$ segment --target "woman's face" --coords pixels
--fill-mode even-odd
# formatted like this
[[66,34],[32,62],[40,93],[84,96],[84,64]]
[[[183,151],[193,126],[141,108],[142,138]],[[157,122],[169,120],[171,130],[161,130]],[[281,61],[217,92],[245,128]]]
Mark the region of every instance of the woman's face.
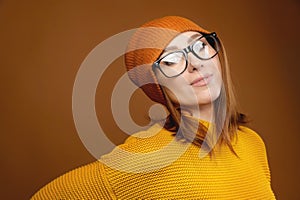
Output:
[[[191,52],[189,52],[187,58],[188,62],[186,70],[180,75],[176,77],[171,78],[167,78],[161,71],[156,68],[156,75],[159,83],[165,86],[167,95],[169,96],[173,103],[178,104],[181,106],[186,107],[198,105],[200,106],[210,104],[217,99],[220,94],[222,84],[221,69],[220,63],[218,55],[208,60],[202,60],[198,58]],[[188,31],[180,34],[175,38],[171,41],[164,51],[160,58],[164,57],[164,56],[173,51],[180,50],[185,48],[196,41],[201,35],[200,33],[192,31]]]

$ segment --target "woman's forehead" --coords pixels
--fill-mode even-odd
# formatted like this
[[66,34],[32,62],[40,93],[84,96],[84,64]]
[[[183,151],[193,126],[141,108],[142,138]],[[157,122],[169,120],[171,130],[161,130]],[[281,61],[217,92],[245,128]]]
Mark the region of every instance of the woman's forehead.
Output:
[[185,32],[178,35],[168,44],[167,48],[173,46],[180,47],[184,47],[189,44],[196,39],[202,36],[202,34],[198,32],[194,31],[187,31],[189,32]]

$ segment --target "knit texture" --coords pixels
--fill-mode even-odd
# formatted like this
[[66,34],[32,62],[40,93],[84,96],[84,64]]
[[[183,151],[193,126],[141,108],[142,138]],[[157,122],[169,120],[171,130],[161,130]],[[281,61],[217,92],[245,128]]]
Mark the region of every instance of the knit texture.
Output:
[[[237,133],[233,146],[240,158],[236,157],[226,145],[216,151],[216,157],[211,160],[209,156],[199,159],[199,147],[191,144],[184,153],[172,163],[153,171],[134,173],[136,166],[149,166],[157,164],[163,164],[171,154],[177,154],[176,150],[166,155],[157,156],[151,160],[147,156],[136,159],[128,159],[127,161],[121,156],[120,149],[133,153],[145,154],[158,151],[169,145],[174,139],[173,133],[164,129],[159,125],[155,123],[149,130],[138,133],[128,138],[126,142],[114,150],[109,154],[103,156],[100,160],[74,170],[56,179],[37,192],[31,200],[48,199],[157,199],[236,199],[240,200],[245,199],[275,199],[270,182],[270,174],[265,147],[264,143],[258,134],[249,128],[241,126]],[[103,164],[108,161],[115,164],[119,163],[118,170]],[[180,150],[184,145],[179,141],[172,144],[174,148]]]
[[185,18],[177,16],[168,16],[153,20],[144,24],[134,33],[129,42],[125,56],[125,62],[129,77],[138,87],[141,87],[146,94],[151,99],[156,102],[166,105],[165,97],[164,97],[160,87],[152,69],[152,64],[157,60],[164,49],[178,34],[189,31],[195,31],[203,33],[210,33],[208,31],[189,20]]

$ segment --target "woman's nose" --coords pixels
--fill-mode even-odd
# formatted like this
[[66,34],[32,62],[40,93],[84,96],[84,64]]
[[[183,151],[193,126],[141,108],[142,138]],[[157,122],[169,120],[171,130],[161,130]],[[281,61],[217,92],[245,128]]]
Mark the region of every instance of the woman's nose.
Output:
[[203,67],[203,61],[201,60],[191,53],[190,53],[186,56],[188,57],[187,62],[188,60],[187,68],[189,69],[187,69],[190,73],[194,71],[194,70],[198,70],[196,71],[200,70],[201,67]]

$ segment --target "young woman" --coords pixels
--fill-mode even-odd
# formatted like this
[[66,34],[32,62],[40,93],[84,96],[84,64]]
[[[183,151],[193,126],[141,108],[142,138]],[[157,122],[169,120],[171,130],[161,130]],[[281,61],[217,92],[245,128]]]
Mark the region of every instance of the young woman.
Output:
[[270,182],[270,173],[264,143],[257,133],[246,127],[246,116],[238,112],[224,48],[216,33],[207,31],[189,20],[178,16],[167,16],[147,23],[140,27],[131,38],[125,58],[126,65],[130,79],[144,91],[152,100],[165,106],[169,113],[164,123],[156,123],[147,130],[135,134],[127,139],[125,143],[121,145],[98,161],[74,170],[58,178],[47,185],[34,195],[32,199],[275,199]]

